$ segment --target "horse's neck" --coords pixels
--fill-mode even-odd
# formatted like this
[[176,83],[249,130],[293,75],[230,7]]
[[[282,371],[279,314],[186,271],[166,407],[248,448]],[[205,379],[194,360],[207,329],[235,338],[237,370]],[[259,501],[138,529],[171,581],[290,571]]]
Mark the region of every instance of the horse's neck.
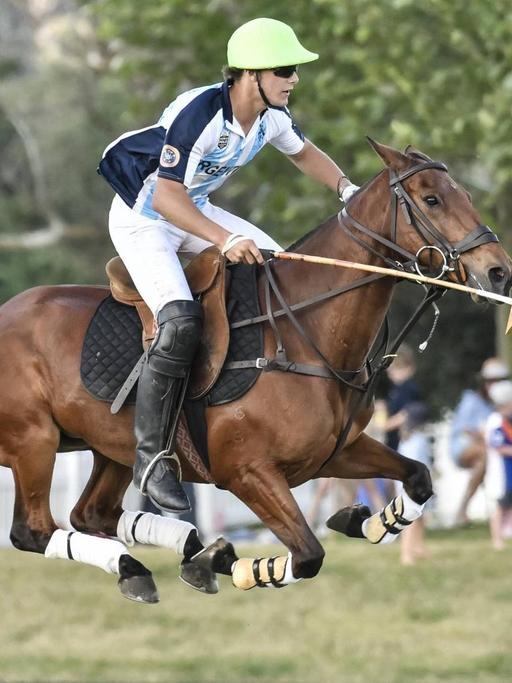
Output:
[[[376,255],[351,238],[340,225],[338,217],[330,219],[300,240],[297,250],[298,252],[343,259],[366,264],[375,264],[382,265],[382,260]],[[360,223],[366,226],[379,236],[390,239],[390,219],[391,209],[390,192],[387,172],[382,172],[370,184],[351,200],[349,206],[351,215]],[[349,225],[349,230],[384,256],[388,256],[388,250],[377,241],[353,228]]]
[[[308,309],[300,316],[300,320],[334,366],[354,370],[363,362],[380,329],[391,300],[393,282],[388,278],[382,278],[369,285],[356,288]],[[334,267],[301,263],[280,263],[278,273],[288,300],[294,302],[306,299],[322,292],[330,291],[365,277],[369,273]],[[352,240],[340,226],[337,217],[333,217],[303,239],[297,246],[296,251],[307,254],[331,257],[362,263],[382,265],[382,261],[375,255]],[[359,221],[384,237],[389,237],[389,190],[384,173],[377,178],[367,190],[350,203],[351,214]],[[386,253],[382,246],[375,242],[374,245],[381,254]],[[303,350],[309,352],[304,343]],[[364,237],[366,242],[372,242]]]

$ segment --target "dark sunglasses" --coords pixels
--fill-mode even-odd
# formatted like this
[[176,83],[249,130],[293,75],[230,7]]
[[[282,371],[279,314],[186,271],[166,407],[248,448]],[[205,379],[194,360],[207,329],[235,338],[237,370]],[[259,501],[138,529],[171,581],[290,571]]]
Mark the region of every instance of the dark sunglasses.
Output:
[[280,78],[284,78],[286,79],[291,77],[294,73],[298,71],[298,65],[291,65],[289,66],[285,66],[277,68],[272,70],[274,75]]

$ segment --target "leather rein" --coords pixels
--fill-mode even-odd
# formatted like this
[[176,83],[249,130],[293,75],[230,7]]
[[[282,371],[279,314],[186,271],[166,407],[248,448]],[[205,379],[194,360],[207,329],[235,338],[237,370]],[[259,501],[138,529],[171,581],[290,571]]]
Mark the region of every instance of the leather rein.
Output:
[[[265,280],[264,285],[266,313],[230,324],[231,330],[267,321],[271,326],[276,342],[276,353],[274,359],[260,358],[243,361],[235,361],[225,364],[225,369],[257,368],[263,371],[281,371],[320,377],[336,380],[360,394],[352,405],[348,420],[338,438],[334,451],[324,463],[322,468],[342,449],[356,415],[363,403],[370,404],[380,375],[392,362],[400,345],[429,306],[434,304],[447,291],[435,286],[425,287],[426,292],[422,301],[394,339],[390,342],[388,317],[384,318],[382,339],[375,350],[370,349],[362,366],[355,370],[343,370],[334,368],[297,319],[295,312],[390,276],[373,274],[291,305],[287,303],[274,278],[271,258],[264,263]],[[500,241],[488,226],[481,224],[453,246],[417,205],[403,186],[403,181],[424,170],[435,169],[447,172],[446,164],[435,161],[424,161],[399,174],[389,169],[389,183],[391,195],[391,212],[390,239],[385,238],[353,217],[345,207],[338,215],[339,226],[350,238],[390,266],[414,273],[422,274],[420,260],[425,251],[432,251],[441,256],[441,265],[435,279],[445,278],[447,274],[454,273],[459,282],[465,283],[465,272],[460,260],[461,255],[486,243]],[[289,360],[275,319],[284,316],[289,320],[297,332],[322,362],[322,366],[297,363]],[[414,254],[397,244],[398,210],[403,212],[406,221],[421,237],[426,243]],[[368,237],[399,256],[400,261],[383,254],[356,233]],[[271,303],[271,291],[282,308],[273,311]],[[353,381],[364,372],[364,379],[360,382]],[[436,317],[429,340],[435,327]]]

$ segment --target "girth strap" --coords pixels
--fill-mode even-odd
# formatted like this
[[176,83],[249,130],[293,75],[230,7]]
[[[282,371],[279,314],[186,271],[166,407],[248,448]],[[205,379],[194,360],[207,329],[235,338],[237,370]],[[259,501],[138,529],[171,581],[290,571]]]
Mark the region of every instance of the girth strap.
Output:
[[[263,371],[279,371],[321,377],[329,379],[340,379],[329,368],[322,366],[304,364],[288,361],[261,357],[256,359],[240,361],[235,361],[229,362],[224,365],[224,369],[231,370],[254,368],[260,369]],[[351,376],[352,378],[356,376],[357,371],[341,371],[336,372],[344,375]]]

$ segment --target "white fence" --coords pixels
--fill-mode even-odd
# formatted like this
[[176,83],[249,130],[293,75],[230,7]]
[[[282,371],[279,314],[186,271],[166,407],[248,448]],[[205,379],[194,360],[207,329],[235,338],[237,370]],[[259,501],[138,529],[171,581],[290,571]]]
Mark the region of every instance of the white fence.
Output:
[[[219,490],[213,486],[195,485],[197,523],[205,539],[210,540],[227,528],[235,535],[243,535],[245,527],[258,523],[257,518],[229,492]],[[431,516],[432,523],[438,526],[450,526],[467,483],[468,473],[455,467],[449,458],[447,445],[449,424],[445,422],[434,426],[433,433],[435,439],[434,454],[434,486],[436,495]],[[92,465],[92,455],[88,452],[57,454],[51,494],[51,504],[52,512],[57,523],[65,528],[69,526],[69,513],[79,497],[89,476]],[[14,500],[14,488],[11,470],[0,466],[0,546],[10,545],[9,536],[12,519]],[[487,504],[485,492],[482,488],[474,498],[468,511],[472,519],[485,519],[487,515]],[[304,512],[308,511],[315,485],[310,482],[294,490],[294,494]],[[124,501],[125,508],[135,510],[140,507],[140,498],[138,493],[130,486]],[[328,496],[323,505],[324,519],[335,511]]]

